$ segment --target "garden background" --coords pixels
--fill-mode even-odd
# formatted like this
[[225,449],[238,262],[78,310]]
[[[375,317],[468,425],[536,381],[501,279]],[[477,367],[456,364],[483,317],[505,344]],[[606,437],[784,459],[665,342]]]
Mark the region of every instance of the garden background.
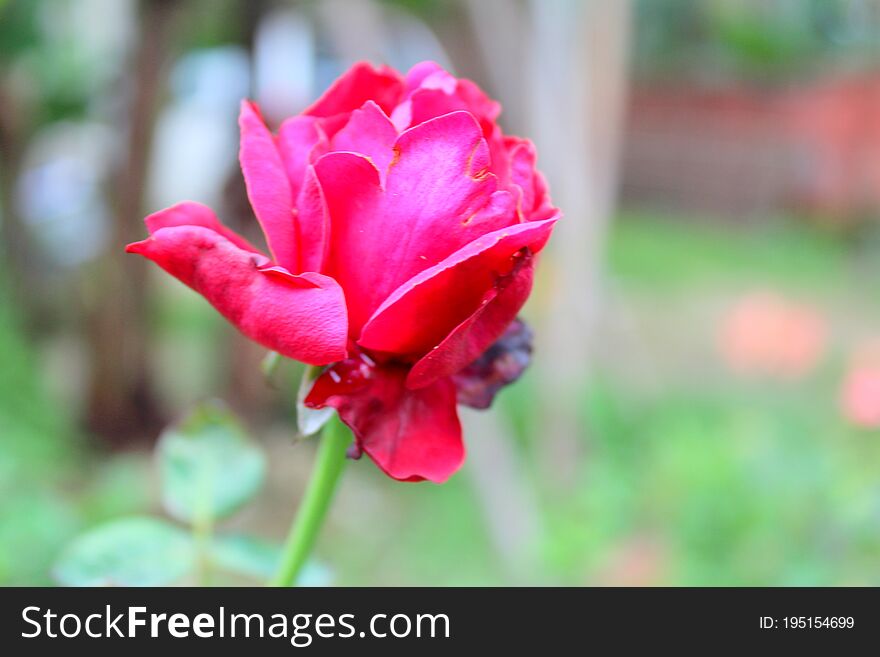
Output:
[[504,129],[534,139],[557,206],[565,213],[546,252],[526,315],[538,335],[532,368],[485,413],[463,412],[469,458],[447,485],[397,483],[364,461],[349,465],[309,571],[309,583],[353,585],[879,585],[880,569],[880,3],[876,0],[395,0],[0,0],[0,585],[69,582],[56,565],[76,535],[122,516],[164,514],[154,445],[162,430],[202,400],[221,398],[268,459],[256,499],[219,525],[224,532],[257,534],[266,540],[215,577],[215,583],[253,583],[287,529],[314,459],[314,442],[295,440],[297,368],[288,362],[266,377],[263,350],[235,333],[198,295],[122,249],[144,235],[143,215],[182,199],[206,202],[232,227],[254,232],[237,163],[237,107],[242,96],[257,99],[270,123],[300,111],[354,60],[366,59],[403,68],[430,58],[475,81],[502,102]]

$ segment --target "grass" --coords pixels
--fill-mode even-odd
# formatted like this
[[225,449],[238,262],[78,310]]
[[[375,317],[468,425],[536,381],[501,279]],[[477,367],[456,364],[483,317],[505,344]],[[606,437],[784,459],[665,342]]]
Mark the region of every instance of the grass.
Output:
[[628,282],[666,287],[675,287],[732,280],[743,283],[763,283],[768,281],[812,289],[832,290],[844,284],[847,269],[848,246],[843,238],[793,220],[779,219],[760,224],[738,225],[732,222],[722,223],[717,220],[682,220],[666,216],[632,213],[620,217],[614,226],[609,242],[608,267],[614,276]]

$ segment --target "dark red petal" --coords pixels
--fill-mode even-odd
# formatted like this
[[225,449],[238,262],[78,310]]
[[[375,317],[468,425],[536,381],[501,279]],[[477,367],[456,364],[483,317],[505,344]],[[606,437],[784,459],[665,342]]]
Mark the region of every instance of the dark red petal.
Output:
[[329,369],[319,377],[304,403],[311,408],[336,407],[342,420],[352,429],[359,447],[391,478],[406,481],[429,480],[439,484],[449,478],[463,463],[465,453],[456,407],[456,389],[450,378],[440,381],[431,386],[415,391],[405,388],[406,368],[392,365],[374,366],[354,357]]
[[243,100],[239,120],[241,134],[239,158],[246,185],[248,197],[265,235],[269,248],[276,263],[293,271],[299,271],[298,250],[293,212],[293,200],[290,182],[273,136],[269,131],[254,104]]
[[329,277],[313,273],[297,276],[280,267],[271,267],[267,257],[240,248],[218,233],[205,227],[188,225],[159,229],[146,240],[128,245],[127,252],[142,254],[206,298],[215,308],[244,334],[264,346],[285,356],[314,365],[323,365],[346,358],[347,320],[343,293],[337,283]]
[[399,101],[404,87],[403,78],[393,69],[386,66],[375,68],[367,62],[358,62],[335,81],[315,103],[305,110],[303,114],[321,117],[331,117],[338,114],[354,111],[362,106],[367,100],[372,100],[388,114]]
[[154,213],[145,218],[145,223],[150,234],[154,233],[163,228],[182,226],[199,226],[210,229],[220,234],[240,249],[260,253],[259,249],[250,244],[247,240],[222,224],[210,208],[202,204],[194,202],[183,202]]
[[516,381],[529,365],[532,351],[532,332],[522,320],[515,319],[498,339],[474,361],[452,377],[456,386],[458,403],[481,409],[487,409],[500,389]]
[[[493,299],[500,282],[513,271],[519,261],[515,254],[526,248],[533,254],[539,252],[549,238],[555,219],[545,221],[523,223],[486,234],[460,249],[436,265],[420,273],[399,287],[383,302],[363,328],[358,343],[364,348],[419,358],[441,344],[447,336]],[[509,317],[498,329],[493,341],[513,317]]]

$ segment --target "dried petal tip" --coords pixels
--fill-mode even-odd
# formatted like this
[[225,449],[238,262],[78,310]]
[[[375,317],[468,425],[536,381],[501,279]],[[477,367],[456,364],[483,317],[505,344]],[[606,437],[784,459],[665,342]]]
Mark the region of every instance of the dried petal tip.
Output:
[[489,407],[498,391],[505,386],[515,382],[522,374],[530,363],[533,337],[531,329],[520,319],[515,319],[508,327],[500,338],[472,363],[456,374],[453,378],[457,388],[457,399],[458,403],[480,409],[485,409]]
[[360,460],[363,454],[363,450],[358,444],[357,442],[353,442],[346,450],[346,457],[350,460]]

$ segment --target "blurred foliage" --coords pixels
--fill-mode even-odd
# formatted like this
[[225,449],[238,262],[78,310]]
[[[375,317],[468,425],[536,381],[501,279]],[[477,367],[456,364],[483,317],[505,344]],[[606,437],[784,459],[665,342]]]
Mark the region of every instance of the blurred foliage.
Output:
[[95,63],[89,57],[89,50],[78,46],[75,33],[48,29],[45,12],[71,12],[71,6],[62,2],[49,7],[44,3],[12,0],[0,7],[0,73],[6,74],[2,67],[14,64],[22,91],[28,101],[30,122],[34,125],[83,116],[91,92],[96,90]]
[[40,374],[39,359],[23,337],[20,321],[14,314],[7,290],[0,280],[0,353],[4,354],[0,374],[0,585],[49,583],[49,567],[63,544],[82,527],[115,515],[143,507],[148,501],[148,483],[139,464],[123,456],[95,462],[82,447],[66,413],[50,396]]
[[579,496],[569,505],[552,507],[552,529],[546,544],[550,558],[562,577],[589,583],[630,539],[647,533],[660,561],[652,578],[643,583],[740,585],[877,584],[876,576],[866,566],[880,550],[880,532],[870,528],[880,509],[880,487],[861,458],[876,459],[879,447],[874,436],[854,435],[837,424],[833,410],[804,398],[780,399],[750,391],[674,389],[654,400],[641,400],[600,378],[586,392],[592,455]]
[[68,586],[159,586],[166,585],[183,576],[191,570],[196,559],[194,545],[186,531],[158,519],[146,517],[133,517],[107,523],[79,537],[66,548],[54,569],[54,575],[59,582]]
[[24,340],[6,288],[0,278],[0,353],[4,354],[0,378],[0,584],[42,580],[47,566],[58,543],[75,526],[75,510],[45,482],[60,482],[66,468],[75,463],[79,456],[67,439],[71,435],[60,413],[48,403],[39,377],[36,356]]
[[0,61],[7,61],[33,46],[38,41],[37,14],[40,5],[35,2],[12,2],[5,0],[0,3]]
[[[101,523],[75,538],[59,554],[52,570],[56,581],[66,586],[160,586],[173,584],[187,578],[202,585],[227,584],[238,576],[249,582],[264,582],[276,571],[281,557],[280,545],[246,534],[214,532],[214,525],[254,498],[264,483],[265,463],[263,453],[249,438],[238,419],[218,401],[197,404],[181,421],[165,430],[156,447],[155,458],[160,480],[161,497],[167,512],[184,526],[151,516],[123,516]],[[311,562],[301,576],[301,585],[326,585],[330,579],[329,571]]]
[[157,455],[162,487],[164,507],[171,516],[183,522],[195,522],[201,517],[220,519],[230,514],[254,496],[263,483],[265,464],[262,452],[251,442],[234,416],[226,409],[216,404],[205,404],[196,408],[183,420],[163,433],[157,446]]
[[[35,353],[23,337],[19,318],[15,313],[10,294],[0,277],[0,350],[3,354],[3,375],[0,379],[0,431],[6,448],[0,454],[0,481],[6,481],[14,477],[28,478],[37,470],[41,472],[58,472],[73,455],[71,443],[65,440],[68,429],[61,413],[47,405],[44,387],[39,375],[39,363]],[[33,435],[45,436],[39,440],[30,440]]]
[[636,66],[643,74],[664,76],[671,73],[680,80],[682,73],[716,82],[725,78],[762,81],[795,75],[808,75],[823,67],[855,60],[870,61],[880,47],[880,5],[874,0],[807,0],[796,2],[767,2],[747,0],[709,0],[705,3],[686,0],[638,0]]
[[797,220],[781,218],[741,225],[718,226],[716,222],[693,217],[685,221],[657,214],[629,213],[615,227],[615,239],[610,243],[606,258],[617,279],[626,282],[648,282],[659,291],[698,282],[709,284],[732,280],[743,286],[770,282],[808,289],[831,291],[838,289],[845,283],[849,265],[850,246],[845,238]]

